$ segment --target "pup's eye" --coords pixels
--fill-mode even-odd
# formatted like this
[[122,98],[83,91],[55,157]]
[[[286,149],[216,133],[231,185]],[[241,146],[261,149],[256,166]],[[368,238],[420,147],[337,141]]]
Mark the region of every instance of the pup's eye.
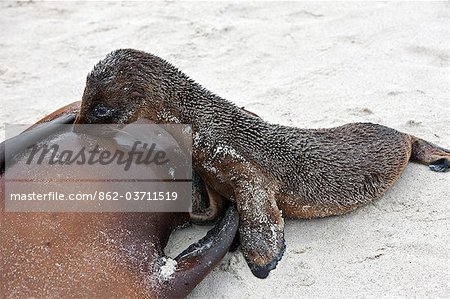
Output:
[[102,104],[98,104],[94,109],[93,114],[95,117],[100,118],[107,118],[112,116],[112,109]]

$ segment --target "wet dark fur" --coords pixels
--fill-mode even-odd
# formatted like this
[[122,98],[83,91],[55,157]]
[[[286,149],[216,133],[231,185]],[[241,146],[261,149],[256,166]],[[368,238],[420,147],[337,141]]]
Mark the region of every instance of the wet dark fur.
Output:
[[[193,165],[207,185],[228,199],[236,200],[240,216],[240,233],[242,250],[254,274],[260,277],[266,277],[269,271],[275,267],[284,250],[282,210],[285,217],[310,218],[342,214],[380,197],[398,178],[410,159],[429,165],[432,170],[448,171],[450,154],[425,141],[383,126],[369,123],[354,123],[335,128],[310,130],[270,124],[206,90],[170,64],[156,56],[135,50],[127,49],[114,51],[96,65],[88,76],[78,123],[128,123],[142,117],[161,123],[188,123],[193,125],[194,138]],[[108,117],[98,117],[95,112],[99,104],[110,110]]]

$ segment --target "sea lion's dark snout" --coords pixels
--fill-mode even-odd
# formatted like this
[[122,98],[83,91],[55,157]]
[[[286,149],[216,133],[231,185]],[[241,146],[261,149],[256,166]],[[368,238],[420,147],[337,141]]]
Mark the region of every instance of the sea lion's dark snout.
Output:
[[153,55],[132,49],[121,49],[112,52],[96,64],[88,75],[82,101],[81,115],[78,120],[79,123],[119,123],[126,124],[135,121],[139,118],[145,118],[158,123],[180,123],[179,114],[177,108],[178,103],[183,102],[189,94],[189,90],[197,87],[187,76],[175,69],[170,69],[170,65],[162,59]]
[[[97,99],[83,96],[81,110],[75,121],[75,124],[128,124],[137,119],[136,115],[132,111],[133,102],[129,100],[128,101],[122,100],[123,96],[118,96],[102,97],[101,99]],[[128,108],[122,107],[124,104],[130,107]],[[117,102],[124,103],[119,105]]]

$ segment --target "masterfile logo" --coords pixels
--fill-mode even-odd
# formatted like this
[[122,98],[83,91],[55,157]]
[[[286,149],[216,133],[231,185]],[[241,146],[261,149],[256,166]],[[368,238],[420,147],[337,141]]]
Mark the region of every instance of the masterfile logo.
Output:
[[[163,212],[167,211],[178,212],[188,212],[191,206],[192,180],[192,133],[189,125],[166,125],[144,124],[116,125],[76,125],[46,124],[55,128],[46,128],[48,134],[34,134],[32,129],[8,140],[5,146],[6,165],[5,176],[5,211],[74,212],[88,211],[97,212]],[[16,125],[7,127],[7,136],[23,128]]]

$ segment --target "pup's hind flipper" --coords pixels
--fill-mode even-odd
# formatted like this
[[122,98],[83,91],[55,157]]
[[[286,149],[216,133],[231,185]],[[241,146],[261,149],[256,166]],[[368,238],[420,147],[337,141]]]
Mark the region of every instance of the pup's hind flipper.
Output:
[[449,171],[450,167],[450,163],[448,158],[442,158],[440,159],[435,161],[430,164],[429,167],[432,170],[438,172],[445,172]]
[[412,146],[411,161],[430,166],[429,167],[432,171],[441,172],[445,172],[449,171],[450,167],[450,150],[440,147],[434,144],[418,138],[412,137]]

